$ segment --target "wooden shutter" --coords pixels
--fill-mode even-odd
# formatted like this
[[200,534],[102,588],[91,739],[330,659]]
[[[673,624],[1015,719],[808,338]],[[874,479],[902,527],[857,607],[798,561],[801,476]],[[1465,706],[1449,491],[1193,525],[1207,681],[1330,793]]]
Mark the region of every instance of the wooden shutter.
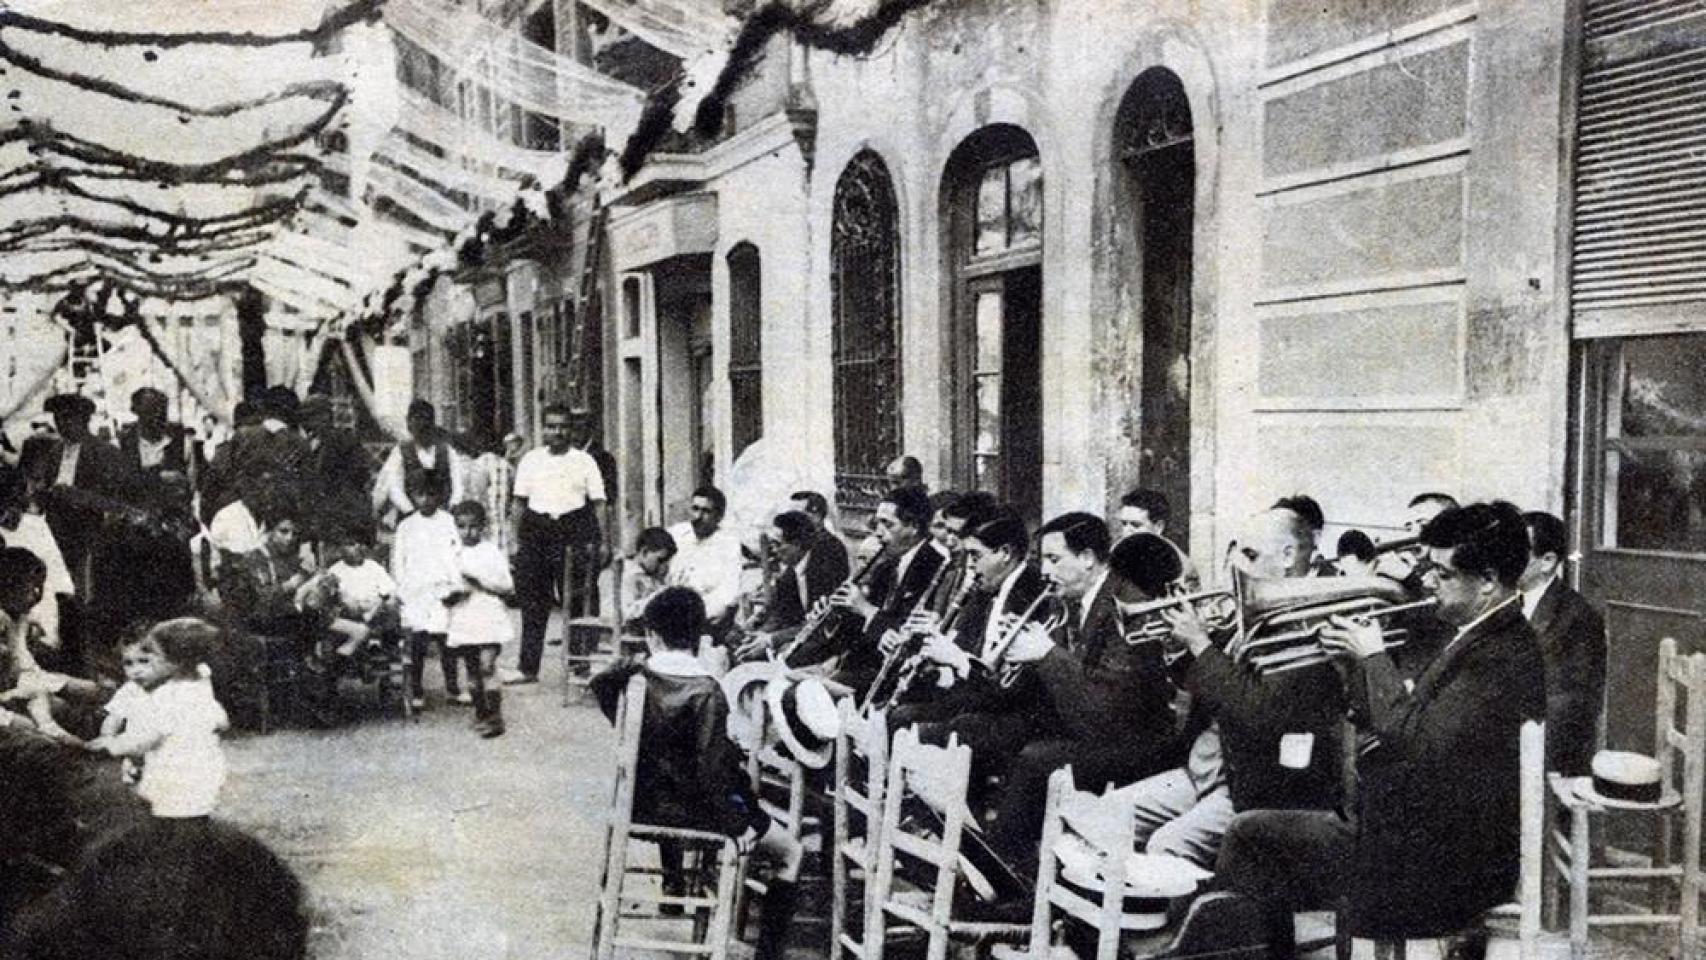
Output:
[[1582,24],[1583,50],[1577,138],[1571,295],[1577,336],[1587,337],[1657,333],[1706,328],[1706,199],[1706,5],[1694,0],[1586,0]]

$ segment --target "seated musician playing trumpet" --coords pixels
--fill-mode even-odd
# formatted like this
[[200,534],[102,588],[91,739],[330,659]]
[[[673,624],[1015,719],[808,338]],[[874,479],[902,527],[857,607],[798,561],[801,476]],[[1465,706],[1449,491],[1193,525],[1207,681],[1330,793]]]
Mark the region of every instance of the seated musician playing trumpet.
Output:
[[1238,815],[1227,832],[1217,871],[1225,887],[1259,901],[1268,912],[1269,955],[1282,960],[1295,955],[1291,912],[1348,900],[1343,920],[1350,936],[1375,939],[1449,938],[1467,929],[1485,911],[1513,895],[1519,868],[1519,731],[1523,722],[1545,716],[1544,665],[1533,630],[1524,618],[1516,586],[1528,560],[1528,537],[1519,511],[1506,502],[1447,508],[1427,523],[1420,536],[1427,552],[1418,565],[1425,590],[1438,601],[1438,616],[1455,628],[1454,636],[1412,686],[1399,674],[1378,625],[1340,617],[1322,632],[1321,642],[1341,672],[1358,738],[1359,803],[1353,819],[1328,811],[1256,811]]

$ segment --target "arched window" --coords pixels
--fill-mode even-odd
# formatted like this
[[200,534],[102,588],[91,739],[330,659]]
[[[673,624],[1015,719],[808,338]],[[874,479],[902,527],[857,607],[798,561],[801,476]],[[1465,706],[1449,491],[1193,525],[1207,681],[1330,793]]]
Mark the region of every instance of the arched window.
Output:
[[761,259],[758,249],[750,243],[740,243],[727,254],[729,289],[730,330],[729,378],[732,414],[731,433],[732,457],[738,457],[747,446],[761,437],[763,432],[762,379],[762,298]]
[[872,510],[883,486],[883,467],[901,452],[901,382],[898,340],[899,288],[898,209],[889,172],[879,155],[865,150],[851,160],[837,183],[833,205],[831,293],[833,310],[833,396],[836,445],[836,481],[838,502],[845,508]]

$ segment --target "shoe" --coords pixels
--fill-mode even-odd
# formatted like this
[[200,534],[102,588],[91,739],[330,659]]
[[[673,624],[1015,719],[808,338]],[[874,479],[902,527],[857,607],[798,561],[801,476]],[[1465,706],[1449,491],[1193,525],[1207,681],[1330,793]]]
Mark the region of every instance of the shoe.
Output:
[[519,673],[510,673],[505,676],[502,682],[504,686],[516,686],[537,684],[539,680],[538,676]]
[[410,708],[416,711],[423,711],[426,707],[426,701],[424,697],[415,696],[410,698]]
[[459,706],[473,706],[474,700],[470,692],[462,690],[456,692],[449,697],[450,702]]
[[495,720],[488,723],[478,732],[482,739],[493,739],[504,735],[506,731],[502,720]]

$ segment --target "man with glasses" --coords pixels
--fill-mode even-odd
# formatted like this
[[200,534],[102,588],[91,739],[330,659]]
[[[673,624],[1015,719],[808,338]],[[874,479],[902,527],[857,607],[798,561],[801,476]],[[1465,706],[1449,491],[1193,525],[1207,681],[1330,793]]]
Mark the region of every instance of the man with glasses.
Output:
[[1424,589],[1454,633],[1437,658],[1413,684],[1398,671],[1377,624],[1336,616],[1320,640],[1340,670],[1358,737],[1359,804],[1353,820],[1334,812],[1258,811],[1239,815],[1227,832],[1217,873],[1227,888],[1260,902],[1268,916],[1270,957],[1293,957],[1292,912],[1347,900],[1347,933],[1369,939],[1455,938],[1514,892],[1519,863],[1520,724],[1545,715],[1544,666],[1533,630],[1524,618],[1517,584],[1530,556],[1522,515],[1509,503],[1496,502],[1444,509],[1421,529],[1425,554],[1417,564]]

